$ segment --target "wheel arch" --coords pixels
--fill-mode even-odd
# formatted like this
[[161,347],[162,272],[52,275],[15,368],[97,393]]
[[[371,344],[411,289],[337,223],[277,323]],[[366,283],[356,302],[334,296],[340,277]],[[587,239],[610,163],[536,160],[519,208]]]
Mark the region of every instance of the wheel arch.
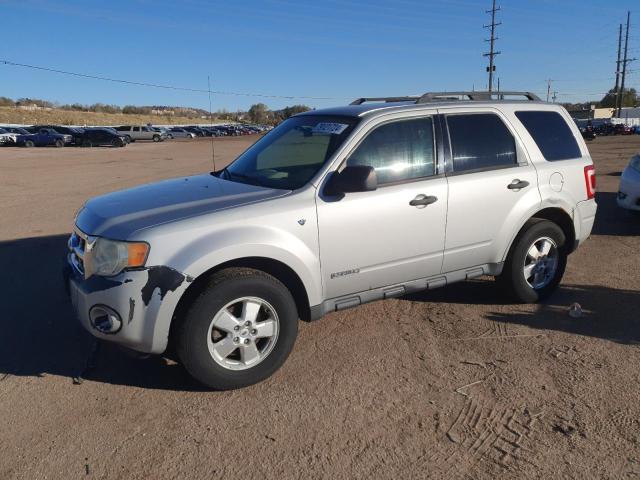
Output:
[[576,236],[574,221],[570,214],[562,208],[556,207],[547,207],[538,211],[525,220],[512,238],[503,256],[503,262],[512,249],[515,242],[520,235],[527,224],[532,220],[547,220],[553,222],[561,228],[565,236],[566,240],[565,245],[567,249],[567,253],[571,253],[575,250]]
[[173,350],[175,336],[174,333],[189,306],[202,291],[207,287],[212,276],[218,272],[231,268],[251,268],[271,275],[283,283],[293,296],[301,320],[309,322],[312,318],[309,297],[303,282],[299,275],[290,267],[281,261],[266,257],[254,257],[238,258],[221,263],[205,271],[192,281],[181,296],[174,310],[169,331],[169,350]]

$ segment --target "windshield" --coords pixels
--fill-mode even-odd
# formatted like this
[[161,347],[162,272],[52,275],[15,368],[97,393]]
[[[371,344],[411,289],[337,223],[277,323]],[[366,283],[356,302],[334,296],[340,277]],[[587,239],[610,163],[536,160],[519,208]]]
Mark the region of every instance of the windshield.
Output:
[[278,189],[295,190],[305,185],[318,171],[344,141],[358,122],[358,118],[337,116],[311,115],[303,115],[290,118],[269,133],[247,150],[222,172],[220,176],[228,180]]

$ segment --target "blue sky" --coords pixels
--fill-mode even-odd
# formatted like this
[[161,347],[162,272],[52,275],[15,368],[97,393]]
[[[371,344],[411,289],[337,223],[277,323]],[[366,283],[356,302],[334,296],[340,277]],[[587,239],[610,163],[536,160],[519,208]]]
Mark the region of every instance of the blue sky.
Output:
[[[488,31],[481,26],[491,21],[486,13],[492,0],[317,0],[313,1],[279,0],[253,1],[151,0],[95,2],[76,0],[56,1],[0,0],[3,40],[0,44],[0,59],[99,76],[200,89],[207,89],[207,74],[212,76],[212,90],[286,96],[331,97],[327,100],[266,98],[231,95],[213,95],[213,109],[244,109],[260,100],[273,108],[299,103],[320,107],[339,104],[360,96],[416,94],[426,91],[487,88],[485,49]],[[546,95],[546,78],[551,78],[560,101],[582,101],[601,97],[614,83],[618,23],[626,22],[626,10],[639,5],[638,0],[501,0],[499,14],[497,72],[503,89],[531,90]],[[61,102],[178,105],[208,108],[207,94],[142,87],[72,77],[0,64],[0,95],[16,98],[29,96]],[[630,56],[640,57],[640,7],[631,16]],[[630,64],[629,86],[640,88],[640,61]]]

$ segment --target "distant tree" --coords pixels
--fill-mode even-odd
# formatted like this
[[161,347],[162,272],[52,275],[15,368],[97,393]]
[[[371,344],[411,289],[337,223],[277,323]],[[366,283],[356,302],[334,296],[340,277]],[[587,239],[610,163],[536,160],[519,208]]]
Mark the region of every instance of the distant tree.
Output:
[[38,107],[49,108],[53,108],[53,103],[45,100],[25,97],[27,98],[21,98],[15,103],[18,105],[37,105]]
[[267,123],[269,116],[269,110],[267,106],[263,103],[259,103],[251,106],[248,112],[248,116],[250,121],[254,123],[261,124]]
[[276,121],[283,121],[290,117],[299,113],[302,113],[311,110],[311,108],[305,105],[295,105],[293,106],[288,106],[281,110],[274,112],[274,116]]
[[[622,107],[635,107],[638,103],[638,98],[636,90],[633,88],[625,89],[622,95]],[[598,105],[603,108],[611,108],[615,107],[616,100],[615,89],[611,89],[603,98]]]
[[146,115],[151,113],[151,108],[147,107],[139,107],[131,105],[127,105],[122,108],[122,113],[125,114],[137,114]]
[[10,106],[14,106],[15,104],[15,102],[11,99],[7,97],[1,96],[0,99],[0,106],[5,106],[3,107]]

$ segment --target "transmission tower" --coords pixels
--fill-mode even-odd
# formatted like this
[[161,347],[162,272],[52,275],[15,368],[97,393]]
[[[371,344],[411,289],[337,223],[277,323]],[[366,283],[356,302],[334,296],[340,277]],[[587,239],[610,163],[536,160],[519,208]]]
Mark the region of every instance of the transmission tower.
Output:
[[490,43],[490,52],[482,54],[485,57],[489,57],[489,66],[486,68],[489,75],[488,88],[489,93],[493,91],[493,75],[496,69],[494,62],[494,58],[502,52],[494,50],[495,42],[499,38],[495,37],[495,28],[501,24],[501,22],[496,23],[496,13],[500,11],[500,7],[496,7],[496,0],[492,1],[492,10],[488,10],[484,13],[491,14],[491,24],[487,25],[484,25],[484,28],[490,28],[490,38],[485,40]]

